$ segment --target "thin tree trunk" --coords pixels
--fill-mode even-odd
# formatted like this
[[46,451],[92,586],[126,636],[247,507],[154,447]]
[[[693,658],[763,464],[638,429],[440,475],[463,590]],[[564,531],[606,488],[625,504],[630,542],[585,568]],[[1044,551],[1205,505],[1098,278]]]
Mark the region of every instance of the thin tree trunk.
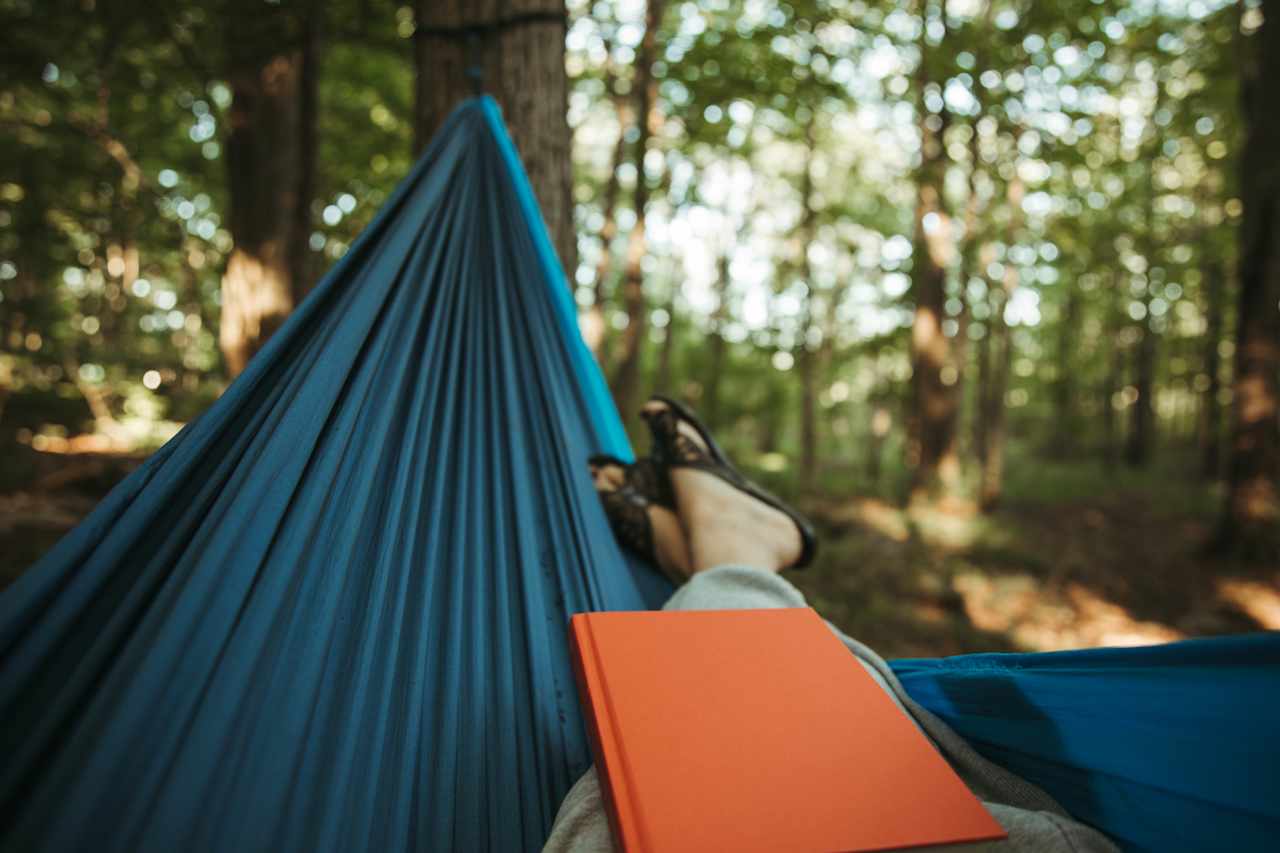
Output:
[[293,213],[293,238],[290,242],[291,255],[289,264],[294,302],[300,302],[312,288],[317,274],[309,241],[313,224],[312,205],[316,193],[317,171],[320,60],[321,38],[325,0],[309,0],[307,7],[309,11],[302,25],[299,90],[299,133],[296,194]]
[[[985,513],[997,507],[1002,494],[1006,433],[1006,418],[1005,399],[1013,353],[1012,335],[1004,317],[1005,309],[1018,285],[1018,272],[1013,263],[1005,265],[1005,274],[1002,286],[991,290],[992,304],[988,334],[991,339],[991,352],[989,356],[990,379],[986,384],[984,424],[984,447],[981,454],[982,463],[980,476],[979,503]],[[1016,173],[1007,186],[1007,200],[1011,214],[1009,233],[1011,240],[1018,240],[1022,225],[1023,183]]]
[[[1153,271],[1157,249],[1156,236],[1154,232],[1156,196],[1155,179],[1155,160],[1159,150],[1160,135],[1153,120],[1151,126],[1152,146],[1147,159],[1147,174],[1146,221],[1142,238],[1143,252],[1147,265],[1145,273],[1146,286],[1143,295],[1144,315],[1136,324],[1138,335],[1135,356],[1135,373],[1134,384],[1138,395],[1130,421],[1130,427],[1125,456],[1126,463],[1133,467],[1144,467],[1149,463],[1155,439],[1156,422],[1154,405],[1157,338],[1151,311],[1154,287]],[[1155,80],[1156,96],[1153,115],[1159,111],[1163,102],[1163,87],[1158,75]]]
[[816,145],[813,121],[811,117],[805,128],[806,153],[801,181],[802,213],[799,227],[800,273],[806,287],[800,338],[797,342],[796,361],[801,383],[800,437],[801,453],[800,475],[802,485],[809,489],[815,484],[817,469],[817,409],[818,359],[808,338],[814,326],[814,308],[816,288],[808,252],[816,237],[817,213],[815,205],[815,190],[812,172]]
[[953,374],[950,392],[954,398],[953,423],[952,427],[957,457],[961,456],[964,432],[963,428],[966,388],[966,375],[971,351],[970,326],[972,313],[970,308],[969,283],[978,273],[981,240],[977,232],[981,206],[977,188],[978,163],[980,154],[977,129],[972,130],[970,150],[971,166],[968,177],[968,195],[965,206],[964,245],[960,254],[958,299],[961,307],[956,319],[957,327],[952,349]]
[[[958,457],[981,452],[975,439],[980,431],[981,406],[975,402],[971,409],[967,407],[968,386],[966,380],[972,347],[970,332],[972,317],[969,290],[970,282],[976,278],[986,279],[984,268],[988,262],[984,255],[984,235],[979,234],[979,224],[985,208],[979,192],[979,176],[982,172],[981,137],[978,131],[978,119],[986,113],[985,94],[981,87],[974,87],[976,109],[970,123],[969,158],[964,223],[964,241],[959,260],[959,312],[952,356],[955,372],[952,390],[955,402],[952,428]],[[990,32],[995,8],[992,0],[983,0],[984,9],[976,24],[979,28],[974,50],[976,73],[981,74],[988,66],[985,38]],[[971,419],[971,429],[964,429],[967,410]],[[982,390],[978,387],[975,399],[981,399]],[[979,363],[983,356],[980,344]],[[983,342],[990,338],[984,335]]]
[[415,150],[422,150],[457,104],[475,93],[476,82],[466,72],[478,60],[483,91],[497,99],[533,187],[553,243],[568,275],[566,285],[571,287],[577,264],[576,235],[573,218],[571,160],[572,140],[567,118],[568,81],[565,69],[565,0],[415,0],[417,28],[415,39]]
[[869,413],[868,432],[866,443],[866,472],[870,487],[874,491],[878,489],[881,477],[883,445],[892,423],[892,418],[889,407],[878,396],[881,392],[884,379],[881,364],[880,353],[873,354],[871,371],[872,375],[871,391],[868,396],[867,407]]
[[1120,412],[1115,403],[1116,397],[1122,390],[1124,366],[1124,350],[1120,342],[1121,332],[1124,324],[1123,311],[1125,292],[1114,272],[1105,273],[1104,287],[1107,291],[1105,339],[1111,342],[1107,356],[1107,368],[1100,391],[1104,441],[1101,455],[1108,469],[1116,464],[1120,456],[1119,438],[1122,427],[1120,420]]
[[985,463],[987,448],[987,419],[990,413],[988,402],[992,380],[992,357],[994,330],[996,321],[994,283],[987,281],[987,290],[985,296],[988,314],[984,333],[978,344],[977,355],[977,387],[974,395],[975,399],[972,438],[973,451],[980,467]]
[[629,322],[621,337],[620,355],[612,386],[615,403],[625,419],[631,420],[639,406],[640,372],[643,346],[647,329],[647,307],[645,298],[642,263],[646,252],[646,217],[649,198],[649,185],[645,169],[645,161],[650,139],[658,130],[661,118],[656,105],[657,89],[652,67],[657,54],[657,33],[662,17],[665,0],[648,0],[646,7],[646,29],[637,53],[635,77],[636,115],[640,132],[636,144],[634,161],[637,177],[634,197],[635,223],[629,235],[622,285],[622,295]]
[[1280,473],[1280,387],[1280,318],[1276,309],[1280,299],[1280,173],[1275,154],[1280,148],[1280,112],[1274,109],[1274,96],[1280,85],[1280,0],[1263,0],[1263,23],[1244,51],[1243,96],[1248,129],[1242,165],[1244,214],[1240,237],[1240,274],[1233,387],[1233,420],[1228,463],[1228,492],[1216,543],[1219,549],[1257,558],[1274,559],[1280,547],[1280,495],[1277,491],[1277,477]]
[[1201,394],[1198,427],[1198,437],[1201,475],[1207,480],[1215,480],[1221,475],[1221,459],[1222,409],[1218,400],[1221,390],[1221,365],[1220,348],[1223,337],[1223,315],[1225,296],[1224,270],[1221,261],[1212,257],[1204,267],[1206,329],[1204,334],[1202,364],[1207,381]]
[[300,158],[303,149],[300,116],[301,52],[291,50],[239,64],[229,75],[233,96],[226,147],[229,188],[229,224],[234,243],[223,277],[219,339],[229,375],[239,375],[250,359],[285,319],[295,304],[290,258],[295,254]]
[[1080,292],[1072,283],[1066,283],[1068,290],[1059,319],[1056,374],[1053,388],[1054,418],[1050,450],[1052,456],[1062,459],[1070,456],[1074,449],[1074,440],[1077,428],[1074,409],[1075,379],[1072,358],[1079,324],[1080,302]]
[[672,365],[675,341],[677,332],[676,325],[676,300],[678,288],[673,281],[664,308],[667,318],[654,379],[654,393],[669,394],[671,383]]
[[[921,0],[920,62],[916,73],[917,102],[921,139],[921,162],[917,174],[917,196],[912,274],[912,294],[915,307],[911,343],[913,406],[908,445],[908,464],[912,471],[910,502],[925,500],[937,491],[955,492],[959,482],[959,461],[956,454],[954,422],[956,400],[944,378],[944,369],[952,366],[951,344],[943,330],[946,296],[946,269],[951,261],[951,223],[944,206],[943,191],[947,157],[943,141],[949,117],[945,105],[937,115],[931,115],[925,105],[925,94],[932,82],[929,67],[931,49],[928,43],[928,1]],[[937,49],[942,53],[946,42],[944,6],[942,18],[944,30]]]
[[717,303],[710,319],[711,327],[707,345],[707,356],[708,372],[703,385],[702,406],[708,426],[714,430],[722,424],[720,384],[724,368],[727,345],[723,332],[729,313],[729,295],[730,283],[729,274],[730,260],[727,248],[718,258],[717,267],[718,274],[715,289]]
[[[998,353],[993,364],[993,378],[987,418],[986,436],[987,442],[981,472],[979,504],[984,513],[996,509],[1002,495],[1004,462],[1006,442],[1006,418],[1005,397],[1012,358],[1012,338],[1007,324],[1002,320],[999,325]],[[1001,312],[1008,299],[1003,298],[999,300]],[[1010,286],[1005,293],[1013,291]]]
[[606,86],[614,103],[619,128],[609,165],[602,201],[602,224],[598,237],[600,244],[600,255],[595,274],[592,303],[582,321],[584,338],[599,364],[606,365],[607,318],[605,311],[607,296],[607,283],[613,267],[613,244],[617,234],[617,204],[620,188],[619,170],[626,152],[626,134],[633,120],[632,112],[625,97],[618,92],[618,72],[612,60],[612,41],[607,39],[604,46],[608,55],[606,73],[607,77]]

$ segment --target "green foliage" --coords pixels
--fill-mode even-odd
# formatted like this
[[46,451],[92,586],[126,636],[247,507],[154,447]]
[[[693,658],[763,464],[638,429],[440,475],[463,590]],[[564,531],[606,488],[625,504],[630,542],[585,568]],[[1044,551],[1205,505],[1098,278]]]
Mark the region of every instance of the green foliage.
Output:
[[[571,0],[568,47],[581,265],[572,272],[580,305],[590,305],[602,256],[620,256],[634,218],[632,195],[639,180],[653,188],[645,282],[655,316],[643,361],[646,378],[705,406],[712,390],[725,440],[783,490],[797,474],[802,361],[814,359],[821,491],[901,493],[909,404],[910,277],[920,120],[942,132],[944,199],[955,256],[948,272],[947,334],[968,337],[960,436],[968,457],[982,346],[992,320],[990,296],[1013,270],[1019,286],[1004,316],[1015,326],[1007,404],[1017,447],[1072,456],[1104,458],[1132,412],[1136,339],[1144,323],[1159,340],[1155,382],[1162,448],[1173,458],[1199,438],[1207,399],[1206,352],[1218,344],[1229,355],[1230,316],[1207,345],[1210,264],[1230,280],[1240,211],[1236,166],[1242,138],[1236,53],[1243,41],[1240,8],[1215,0],[1174,7],[1074,0],[1050,5],[1009,2],[891,4],[856,0],[685,0],[665,4],[657,66],[659,127],[642,175],[630,167],[637,117],[629,112],[634,53],[643,30],[642,3]],[[102,413],[85,402],[97,392],[113,418],[188,421],[225,385],[217,344],[219,280],[229,251],[225,143],[232,73],[245,58],[298,43],[307,3],[246,0],[166,3],[0,0],[0,377],[5,430],[88,429]],[[316,275],[344,253],[412,162],[412,8],[389,0],[323,3],[317,175],[311,240]],[[613,243],[599,240],[605,190],[616,166],[619,189]],[[611,329],[627,322],[616,294],[620,260],[599,287]],[[724,341],[722,361],[711,364],[709,341]],[[618,133],[625,143],[621,167],[612,160]]]

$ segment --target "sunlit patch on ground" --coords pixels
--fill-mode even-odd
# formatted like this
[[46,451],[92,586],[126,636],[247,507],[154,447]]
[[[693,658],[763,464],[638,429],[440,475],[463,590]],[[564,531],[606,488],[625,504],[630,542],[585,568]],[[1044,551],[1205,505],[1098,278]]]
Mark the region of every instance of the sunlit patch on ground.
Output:
[[1224,579],[1217,583],[1218,594],[1221,599],[1237,607],[1257,622],[1260,627],[1269,630],[1280,630],[1280,589],[1275,586],[1256,581],[1247,581],[1232,579]]
[[145,421],[141,419],[126,419],[113,422],[112,427],[92,432],[68,435],[65,430],[54,426],[49,426],[36,431],[21,429],[16,432],[15,438],[17,442],[41,453],[72,454],[133,454],[156,448],[171,439],[184,425],[173,421]]
[[1184,634],[1159,623],[1135,619],[1126,609],[1104,599],[1080,584],[1071,582],[1061,591],[1046,589],[1040,580],[1024,575],[993,577],[971,570],[954,576],[953,587],[963,599],[966,614],[974,625],[984,630],[1007,634],[1021,648],[1031,651],[1044,651],[1101,646],[1131,646],[1167,642],[1184,638]]
[[1109,484],[1096,474],[1092,489],[1083,474],[1071,473],[1082,481],[1071,491],[1043,484],[1047,495],[1007,501],[992,515],[983,514],[963,501],[904,510],[885,500],[860,496],[806,504],[823,528],[823,550],[814,569],[793,578],[814,604],[838,625],[889,656],[932,656],[984,651],[1044,651],[1077,648],[1155,644],[1200,636],[1280,628],[1280,571],[1248,570],[1206,559],[1201,551],[1210,528],[1205,511],[1186,494],[1157,492],[1135,485],[1109,492],[1097,487]]
[[823,516],[827,523],[834,525],[860,526],[900,543],[906,542],[910,537],[910,529],[903,512],[881,500],[873,498],[856,498],[836,504],[826,505],[823,509]]

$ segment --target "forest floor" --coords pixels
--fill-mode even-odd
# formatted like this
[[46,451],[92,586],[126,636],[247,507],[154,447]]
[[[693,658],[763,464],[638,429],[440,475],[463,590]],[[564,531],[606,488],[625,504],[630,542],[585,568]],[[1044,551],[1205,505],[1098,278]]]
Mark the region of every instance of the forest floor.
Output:
[[[855,494],[796,498],[819,524],[822,545],[817,563],[791,577],[825,617],[888,657],[927,657],[982,651],[1030,651],[1161,642],[1197,636],[1280,628],[1280,566],[1252,566],[1213,560],[1202,556],[1217,500],[1211,488],[1171,473],[1117,474],[1094,465],[1035,462],[1023,477],[1012,472],[1001,508],[987,516],[960,500],[911,514],[882,497]],[[6,441],[0,454],[0,587],[6,586],[72,528],[118,480],[142,462],[141,454],[116,452],[48,453]]]
[[822,527],[824,549],[812,569],[791,578],[829,620],[888,657],[925,657],[985,651],[1035,651],[1158,643],[1191,637],[1280,629],[1280,566],[1244,564],[1210,558],[1203,553],[1219,503],[1213,489],[1167,472],[1137,475],[1107,472],[1095,465],[1034,462],[1034,475],[1010,476],[1001,506],[989,515],[962,501],[911,513],[876,497],[818,498],[802,502]]

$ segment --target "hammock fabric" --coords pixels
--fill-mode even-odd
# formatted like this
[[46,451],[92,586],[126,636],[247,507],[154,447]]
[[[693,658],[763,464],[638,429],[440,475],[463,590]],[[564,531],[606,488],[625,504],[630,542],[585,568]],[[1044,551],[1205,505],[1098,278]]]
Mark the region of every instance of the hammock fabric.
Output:
[[[213,407],[150,458],[0,600],[0,851],[193,851],[528,850],[540,847],[564,793],[591,761],[566,653],[567,618],[580,610],[655,608],[671,591],[660,575],[622,557],[596,499],[583,462],[595,451],[631,457],[619,418],[576,326],[574,306],[515,150],[491,98],[461,105],[369,228]],[[1047,788],[1069,808],[1137,850],[1195,849],[1204,838],[1247,850],[1280,833],[1277,637],[1184,643],[1155,649],[901,662],[895,666],[911,693],[993,757]]]
[[900,660],[891,664],[911,697],[946,721],[986,757],[1044,788],[1076,818],[1100,828],[1128,851],[1275,851],[1280,837],[1280,634],[1272,633],[1185,641],[1154,647],[1103,649],[1035,654],[978,654],[935,660]]

